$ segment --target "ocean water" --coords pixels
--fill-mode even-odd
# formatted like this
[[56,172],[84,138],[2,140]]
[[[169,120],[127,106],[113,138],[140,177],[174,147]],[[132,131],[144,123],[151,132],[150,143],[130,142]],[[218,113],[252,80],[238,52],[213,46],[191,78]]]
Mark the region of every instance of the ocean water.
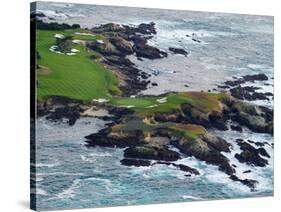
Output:
[[[262,141],[270,144],[274,142],[271,135],[253,133],[245,128],[243,133],[228,131],[212,131],[217,135],[224,138],[233,145],[232,153],[224,154],[229,158],[232,164],[237,164],[238,177],[258,180],[257,190],[253,192],[247,187],[237,182],[231,181],[227,175],[219,171],[216,166],[209,165],[192,157],[187,157],[177,162],[199,169],[201,176],[184,177],[184,173],[172,167],[161,165],[139,168],[122,166],[119,161],[123,158],[123,149],[97,147],[93,148],[85,147],[84,136],[96,132],[104,127],[106,122],[96,118],[80,118],[74,126],[69,126],[64,123],[53,123],[43,118],[37,118],[37,127],[36,164],[32,164],[36,169],[36,189],[31,192],[37,197],[37,206],[39,210],[50,209],[81,208],[141,204],[205,200],[265,196],[273,195],[273,147],[266,144],[265,148],[271,156],[268,167],[262,168],[252,167],[240,163],[234,158],[234,154],[241,151],[234,140],[238,138],[250,139],[255,142]],[[270,78],[266,85],[263,81],[258,84],[265,91],[273,92],[273,18],[265,16],[255,16],[214,13],[204,13],[187,11],[157,10],[101,6],[96,6],[43,2],[39,2],[36,8],[52,18],[45,21],[53,21],[80,24],[84,27],[92,27],[99,24],[112,22],[116,23],[129,24],[147,23],[152,21],[156,23],[157,34],[149,43],[169,53],[168,57],[163,59],[138,61],[133,55],[129,58],[142,70],[152,74],[151,81],[157,82],[159,86],[151,86],[141,93],[148,94],[158,94],[170,91],[197,90],[209,90],[234,76],[238,77],[247,74],[265,73]],[[178,47],[183,48],[190,53],[187,57],[180,55],[175,55],[168,51],[168,47]],[[269,101],[256,101],[255,103],[273,108],[273,98]],[[201,43],[194,42],[186,36],[196,32]],[[242,173],[251,169],[250,173]]]

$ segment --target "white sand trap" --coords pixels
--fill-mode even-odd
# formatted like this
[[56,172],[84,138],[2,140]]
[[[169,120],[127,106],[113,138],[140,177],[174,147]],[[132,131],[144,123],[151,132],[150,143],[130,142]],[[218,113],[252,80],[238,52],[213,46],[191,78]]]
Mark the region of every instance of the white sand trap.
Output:
[[[54,45],[50,47],[49,50],[54,53],[60,54],[64,54],[63,52],[57,51],[58,46]],[[67,53],[64,55],[72,56],[76,55],[77,54],[75,53],[80,51],[76,49],[71,49],[71,52]]]
[[125,107],[127,108],[134,108],[136,106],[132,105],[128,105],[128,106]]
[[99,42],[97,43],[104,44],[104,41],[99,39],[95,41]]
[[49,49],[51,52],[59,54],[64,54],[62,52],[58,51],[57,50],[58,46],[54,45],[49,48]]
[[159,106],[156,104],[151,105],[144,108],[154,108]]
[[76,39],[72,40],[73,43],[78,44],[85,45],[86,42],[82,40],[79,40]]
[[91,101],[95,102],[104,103],[105,102],[109,102],[109,100],[107,99],[100,98],[98,99],[94,99]]
[[166,103],[167,101],[167,97],[165,97],[163,98],[155,100],[159,103]]
[[66,53],[66,55],[71,56],[73,56],[77,54],[75,53],[74,53],[70,52],[72,53]]
[[55,34],[54,37],[56,38],[63,39],[65,36],[62,34]]
[[88,33],[75,32],[76,35],[80,35],[91,36],[96,36],[94,34]]
[[92,107],[90,108],[82,113],[81,112],[81,116],[90,117],[100,117],[107,116],[111,116],[108,112],[107,110],[103,109],[97,109],[94,107]]
[[81,52],[77,49],[71,49],[71,52],[74,53]]

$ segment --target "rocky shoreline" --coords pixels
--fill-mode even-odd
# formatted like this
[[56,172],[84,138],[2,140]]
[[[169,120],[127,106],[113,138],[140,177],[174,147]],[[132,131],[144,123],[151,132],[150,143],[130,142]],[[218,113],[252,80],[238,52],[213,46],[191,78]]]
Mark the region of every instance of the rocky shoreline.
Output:
[[147,24],[143,23],[136,26],[122,25],[111,23],[92,28],[91,31],[94,33],[98,33],[104,36],[103,42],[99,40],[87,42],[87,47],[99,53],[102,58],[101,62],[107,65],[111,69],[115,70],[119,73],[117,75],[123,80],[122,85],[120,88],[123,96],[136,95],[140,91],[146,89],[146,86],[150,83],[148,74],[138,69],[127,57],[128,56],[134,54],[140,61],[142,58],[151,59],[160,59],[167,56],[166,52],[162,51],[155,47],[148,45],[148,40],[152,38],[156,34],[155,23],[152,22]]
[[[176,161],[180,159],[180,154],[168,147],[172,146],[187,157],[192,156],[200,160],[218,167],[218,169],[230,176],[230,179],[243,183],[253,190],[258,182],[251,179],[241,179],[236,176],[235,166],[224,156],[223,152],[231,152],[232,146],[228,142],[208,131],[208,129],[213,129],[226,130],[226,123],[229,119],[233,121],[239,126],[245,126],[257,133],[266,133],[273,134],[273,117],[272,110],[259,106],[249,104],[229,96],[220,100],[220,111],[202,112],[191,105],[185,104],[181,104],[181,112],[167,113],[156,113],[152,116],[141,119],[129,109],[124,109],[123,114],[106,128],[97,133],[86,136],[86,142],[89,147],[101,146],[105,147],[122,148],[126,148],[124,152],[124,159],[120,162],[124,165],[135,166],[147,166],[160,163],[170,165],[172,161]],[[269,156],[265,149],[261,147],[257,149],[246,142],[240,141],[239,145],[242,152],[235,155],[239,162],[250,165],[263,167],[268,164],[267,160],[263,158]],[[145,122],[150,124],[143,125]]]
[[[243,100],[267,100],[274,94],[258,92],[259,88],[251,86],[242,86],[248,82],[263,81],[269,80],[265,74],[256,74],[248,75],[228,81],[217,87],[223,90],[221,98],[217,99],[207,92],[187,92],[179,95],[191,95],[195,98],[202,99],[206,102],[204,107],[192,104],[187,102],[178,104],[177,110],[164,111],[157,111],[144,116],[132,108],[113,105],[109,103],[95,102],[88,103],[61,96],[52,96],[43,101],[37,103],[37,116],[43,116],[52,121],[65,121],[70,125],[74,125],[77,119],[84,116],[98,117],[111,122],[105,128],[96,133],[85,136],[88,148],[98,146],[116,148],[124,148],[124,158],[119,162],[126,166],[151,166],[160,164],[174,167],[186,173],[186,177],[200,175],[199,171],[192,167],[176,162],[183,157],[194,157],[209,164],[217,166],[219,170],[227,174],[231,180],[247,185],[253,192],[258,182],[252,179],[241,179],[237,176],[235,167],[223,153],[232,152],[232,145],[220,137],[212,133],[212,129],[229,130],[227,122],[232,121],[231,130],[242,132],[242,127],[246,127],[256,133],[267,133],[273,135],[273,110],[265,107],[248,103]],[[156,34],[155,23],[152,22],[148,24],[142,23],[137,26],[121,25],[111,23],[92,28],[91,32],[102,35],[102,40],[89,41],[85,43],[86,47],[96,52],[98,60],[115,73],[120,81],[119,87],[122,93],[122,97],[129,97],[137,94],[146,88],[149,83],[156,86],[158,84],[149,80],[150,75],[138,69],[127,57],[134,54],[139,60],[146,59],[161,59],[169,55],[165,52],[148,44],[148,40]],[[268,165],[266,158],[270,157],[263,147],[256,148],[247,141],[240,140],[236,141],[242,152],[235,154],[235,158],[241,163],[253,166],[264,167]],[[182,49],[170,47],[168,51],[188,57],[189,53]],[[160,99],[167,98],[170,93],[154,96]],[[208,108],[215,103],[216,109]]]

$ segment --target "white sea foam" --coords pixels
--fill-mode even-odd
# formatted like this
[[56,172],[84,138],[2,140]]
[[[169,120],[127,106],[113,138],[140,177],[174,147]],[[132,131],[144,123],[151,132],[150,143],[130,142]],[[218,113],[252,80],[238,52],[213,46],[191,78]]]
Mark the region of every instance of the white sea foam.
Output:
[[198,200],[203,200],[203,198],[193,196],[189,195],[183,195],[182,198],[185,199]]
[[81,173],[75,173],[61,172],[57,172],[43,173],[38,172],[37,174],[36,172],[36,176],[49,176],[56,175],[71,176],[85,176],[85,174]]
[[75,190],[79,188],[80,183],[80,179],[76,179],[78,180],[74,180],[71,186],[66,189],[65,189],[61,192],[56,195],[59,198],[64,199],[71,198],[75,196],[76,192]]
[[37,167],[46,167],[51,168],[57,166],[59,166],[61,164],[58,162],[50,164],[39,163],[33,164],[30,165],[35,165]]
[[47,10],[37,10],[37,12],[41,12],[45,15],[50,18],[59,19],[67,19],[68,17],[69,16],[63,13],[57,12],[59,11]]
[[[267,141],[270,145],[273,141],[273,137],[269,135],[265,134],[259,134],[257,137],[257,134],[253,133],[249,130],[243,126],[243,134],[235,131],[217,132],[220,136],[228,141],[232,145],[232,149],[230,153],[222,153],[230,160],[230,164],[234,164],[238,167],[235,168],[237,176],[241,179],[253,179],[258,181],[257,188],[256,187],[257,192],[263,191],[268,189],[272,187],[273,182],[271,177],[268,177],[268,173],[272,172],[273,168],[273,148],[269,145],[265,145],[263,148],[267,151],[270,156],[270,158],[263,157],[270,163],[265,167],[258,167],[250,166],[244,163],[240,163],[235,157],[235,154],[241,152],[239,145],[235,141],[235,139],[240,138],[248,139],[254,142],[262,142]],[[228,183],[233,189],[237,189],[241,190],[245,192],[250,192],[248,188],[240,183],[239,182],[235,183]],[[212,175],[209,179],[214,181],[224,179],[225,182],[229,181],[228,176],[224,176],[217,177]],[[250,170],[250,173],[245,173],[243,172]],[[254,144],[250,144],[257,147],[259,147]]]
[[41,188],[32,188],[31,190],[30,188],[30,193],[33,194],[45,196],[49,195],[48,194],[46,191]]

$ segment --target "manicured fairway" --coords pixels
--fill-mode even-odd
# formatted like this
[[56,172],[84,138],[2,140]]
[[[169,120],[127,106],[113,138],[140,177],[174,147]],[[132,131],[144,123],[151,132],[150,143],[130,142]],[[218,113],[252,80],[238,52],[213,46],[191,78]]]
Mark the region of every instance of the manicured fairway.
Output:
[[78,35],[74,32],[86,32],[83,30],[78,30],[53,31],[37,30],[37,50],[40,55],[40,59],[38,59],[38,64],[43,67],[44,71],[37,73],[38,84],[37,93],[39,99],[43,99],[45,97],[54,95],[65,96],[80,100],[90,101],[94,98],[111,97],[111,94],[115,94],[119,93],[117,77],[110,71],[105,68],[100,64],[89,57],[94,54],[94,52],[90,52],[83,46],[78,44],[74,44],[73,48],[80,50],[76,55],[69,56],[64,54],[58,54],[50,51],[49,48],[55,44],[55,34],[72,35],[74,39],[86,40],[95,39],[100,39],[100,36]]

